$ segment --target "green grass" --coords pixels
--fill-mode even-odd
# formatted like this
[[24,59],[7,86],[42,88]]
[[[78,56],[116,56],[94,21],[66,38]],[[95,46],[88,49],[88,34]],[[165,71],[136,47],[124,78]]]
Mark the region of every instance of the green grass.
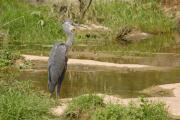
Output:
[[165,106],[163,103],[153,103],[148,101],[142,98],[140,106],[137,105],[133,103],[131,103],[127,106],[119,105],[109,104],[105,107],[104,108],[100,108],[95,112],[94,113],[92,117],[92,120],[138,120],[136,119],[145,120],[169,120]]
[[45,44],[52,43],[56,40],[60,38],[62,38],[62,30],[60,25],[54,14],[51,12],[51,8],[47,6],[34,6],[29,4],[23,0],[1,0],[0,3],[0,11],[1,9],[0,16],[0,29],[4,29],[8,32],[10,44],[14,44],[14,48],[15,47],[19,45],[26,44],[30,45],[37,44]]
[[101,97],[94,95],[84,95],[73,99],[68,107],[66,114],[66,119],[76,119],[81,120],[85,119],[90,120],[139,120],[137,119],[144,120],[169,120],[168,114],[165,105],[162,103],[154,103],[147,100],[143,98],[140,99],[140,105],[138,105],[134,103],[129,103],[129,105],[125,106],[126,105],[121,105],[109,104],[105,105]]
[[[175,22],[165,15],[163,11],[161,9],[159,4],[153,0],[150,0],[145,2],[139,1],[134,2],[136,3],[116,2],[96,2],[92,5],[87,14],[86,19],[89,19],[97,23],[97,22],[110,28],[113,31],[108,33],[102,34],[102,36],[98,38],[98,34],[97,36],[96,34],[97,38],[91,38],[91,40],[86,40],[91,42],[88,43],[95,43],[96,45],[95,47],[90,44],[87,45],[89,45],[87,49],[90,51],[115,51],[124,52],[128,55],[128,52],[147,52],[151,53],[158,52],[164,52],[165,49],[175,44],[173,34],[172,34],[174,30]],[[133,44],[122,45],[116,42],[115,41],[116,36],[120,30],[122,28],[126,26],[134,27],[142,31],[154,34],[154,36],[140,42]]]
[[[96,107],[100,107],[104,105],[103,102],[102,98],[101,98],[98,96],[91,94],[89,95],[83,95],[73,99],[67,109],[65,117],[68,118],[72,119],[74,118],[78,119],[83,118],[82,116],[84,115],[81,115],[91,111],[92,110],[96,109]],[[91,115],[90,114],[86,116],[87,118]]]
[[0,51],[0,67],[3,67],[13,65],[13,62],[18,59],[20,58],[20,54],[16,52],[10,51],[12,50],[4,49]]
[[[109,51],[116,51],[128,53],[133,51],[138,52],[163,52],[165,48],[174,45],[174,39],[172,34],[174,27],[175,22],[165,15],[161,9],[159,4],[153,0],[149,0],[145,2],[137,1],[135,3],[117,2],[100,2],[102,1],[93,2],[85,17],[83,22],[86,23],[87,22],[100,24],[108,27],[113,31],[108,33],[93,33],[89,32],[85,34],[90,34],[90,37],[86,37],[86,35],[77,33],[76,41],[74,45],[73,51],[100,51],[106,52]],[[37,5],[31,5],[26,2],[22,0],[0,0],[0,32],[3,31],[8,34],[6,40],[7,38],[8,47],[12,49],[19,50],[23,53],[31,53],[36,54],[36,50],[40,54],[47,54],[50,48],[44,48],[43,45],[53,44],[57,41],[61,41],[66,40],[61,26],[63,19],[60,18],[63,17],[56,12],[52,10],[52,6],[43,4]],[[125,26],[129,26],[134,27],[143,31],[155,34],[155,36],[143,41],[136,44],[121,45],[115,42],[115,38],[120,29]],[[78,15],[73,15],[75,11],[70,11],[73,20],[77,22],[82,22],[82,20],[76,19]],[[81,44],[87,45],[85,48],[77,47]],[[76,11],[78,11],[77,8],[72,8]]]
[[77,107],[82,110],[84,110],[92,108],[103,105],[103,103],[102,98],[101,98],[98,96],[91,94],[90,95],[86,95],[80,96],[74,99],[73,98],[73,102],[72,100],[69,106],[68,111],[72,111],[76,109],[77,109]]
[[[140,1],[132,2],[133,3],[121,2],[104,2],[98,1],[100,2],[95,2],[91,7],[91,8],[87,14],[87,17],[90,17],[91,19],[95,19],[95,21],[97,21],[103,24],[104,25],[109,27],[114,30],[117,30],[123,26],[132,26],[140,28],[143,31],[153,33],[166,32],[164,33],[171,32],[173,29],[174,24],[173,22],[170,18],[166,17],[161,9],[159,4],[154,0],[150,0],[145,2]],[[97,20],[101,19],[101,21],[99,21]]]
[[55,118],[54,116],[49,113],[50,108],[52,108],[55,104],[55,100],[51,99],[47,95],[36,89],[36,91],[33,87],[31,82],[29,81],[19,81],[15,78],[18,76],[18,72],[15,69],[7,67],[8,68],[1,68],[0,71],[0,79],[1,77],[0,84],[0,120],[47,120]]

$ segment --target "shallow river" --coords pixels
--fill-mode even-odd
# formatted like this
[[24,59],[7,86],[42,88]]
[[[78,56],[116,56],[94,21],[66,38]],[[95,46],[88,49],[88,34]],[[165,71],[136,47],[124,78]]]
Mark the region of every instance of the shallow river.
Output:
[[[143,95],[139,93],[139,91],[152,86],[161,84],[174,83],[180,82],[180,68],[175,68],[170,70],[164,71],[120,71],[116,70],[100,69],[95,68],[91,67],[91,68],[86,67],[85,69],[80,67],[77,67],[73,68],[69,68],[67,72],[64,80],[62,86],[61,93],[61,97],[64,98],[68,97],[72,97],[87,93],[103,93],[116,95],[127,98],[128,97],[135,97]],[[25,71],[20,74],[19,79],[24,80],[32,80],[34,84],[34,86],[39,88],[47,92],[47,73],[46,69],[42,69],[44,70],[35,71],[37,70],[31,71]]]

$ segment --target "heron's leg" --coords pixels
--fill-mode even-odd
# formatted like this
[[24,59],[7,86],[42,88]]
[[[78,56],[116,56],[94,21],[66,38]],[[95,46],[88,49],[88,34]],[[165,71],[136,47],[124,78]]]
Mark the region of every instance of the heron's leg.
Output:
[[62,82],[65,76],[66,70],[66,69],[65,67],[61,75],[58,80],[57,91],[56,92],[56,96],[59,97],[60,95],[60,91]]
[[53,93],[50,93],[50,98],[54,97],[53,96]]
[[[54,90],[50,92],[50,98],[53,98],[53,94],[55,89]],[[57,88],[57,85],[56,86]]]

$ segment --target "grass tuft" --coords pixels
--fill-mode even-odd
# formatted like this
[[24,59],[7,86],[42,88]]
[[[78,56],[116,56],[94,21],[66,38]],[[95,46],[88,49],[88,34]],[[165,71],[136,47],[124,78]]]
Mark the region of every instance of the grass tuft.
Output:
[[0,67],[3,67],[7,66],[12,65],[14,61],[20,58],[20,54],[16,52],[10,51],[12,50],[5,49],[3,50],[1,50],[0,53]]
[[92,115],[92,120],[139,120],[137,119],[144,120],[169,120],[169,118],[166,109],[165,105],[162,103],[155,103],[148,101],[145,99],[141,99],[141,103],[140,106],[137,105],[133,103],[131,103],[127,106],[117,105],[112,104],[108,104],[106,107],[102,108],[100,108],[94,112],[93,117]]
[[107,104],[108,105],[103,104],[103,99],[100,97],[96,95],[83,95],[72,100],[66,112],[66,119],[77,119],[81,120],[85,119],[92,120],[139,120],[137,119],[144,120],[169,120],[168,114],[166,109],[165,104],[161,103],[157,103],[149,101],[148,100],[144,98],[140,98],[140,104],[132,103],[132,102],[127,105],[128,106],[123,105]]
[[36,91],[32,90],[32,87],[30,82],[28,81],[22,82],[14,81],[10,81],[5,83],[1,81],[0,88],[1,86],[0,92],[1,96],[0,97],[0,119],[5,120],[36,120],[49,119],[50,114],[49,113],[49,108],[53,106],[55,103],[54,101],[50,99],[46,96],[41,94]]
[[100,97],[96,95],[91,94],[89,95],[83,95],[73,99],[68,107],[67,111],[66,112],[66,117],[72,118],[76,118],[80,117],[80,114],[84,112],[86,112],[90,110],[92,110],[104,105],[103,103],[103,99]]

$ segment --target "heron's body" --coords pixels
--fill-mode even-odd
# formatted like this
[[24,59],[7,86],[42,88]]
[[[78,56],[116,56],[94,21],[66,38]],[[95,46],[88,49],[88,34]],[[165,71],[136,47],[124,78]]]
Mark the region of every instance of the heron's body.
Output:
[[68,37],[66,43],[56,43],[53,47],[50,53],[48,63],[48,87],[51,94],[52,95],[54,91],[56,86],[57,86],[57,90],[56,92],[58,97],[60,93],[60,88],[65,75],[66,70],[67,66],[67,60],[68,60],[67,56],[67,52],[69,48],[72,44],[74,39],[74,33],[71,31],[75,28],[72,26],[72,22],[68,21],[65,21],[63,25],[64,30]]
[[64,75],[66,71],[67,65],[67,57],[66,55],[67,49],[64,43],[56,43],[53,47],[50,53],[48,64],[48,76],[49,76],[48,80],[48,84],[49,90],[51,93],[54,92],[56,84],[57,86],[58,84],[57,89],[60,89],[61,84],[63,79],[64,79]]

